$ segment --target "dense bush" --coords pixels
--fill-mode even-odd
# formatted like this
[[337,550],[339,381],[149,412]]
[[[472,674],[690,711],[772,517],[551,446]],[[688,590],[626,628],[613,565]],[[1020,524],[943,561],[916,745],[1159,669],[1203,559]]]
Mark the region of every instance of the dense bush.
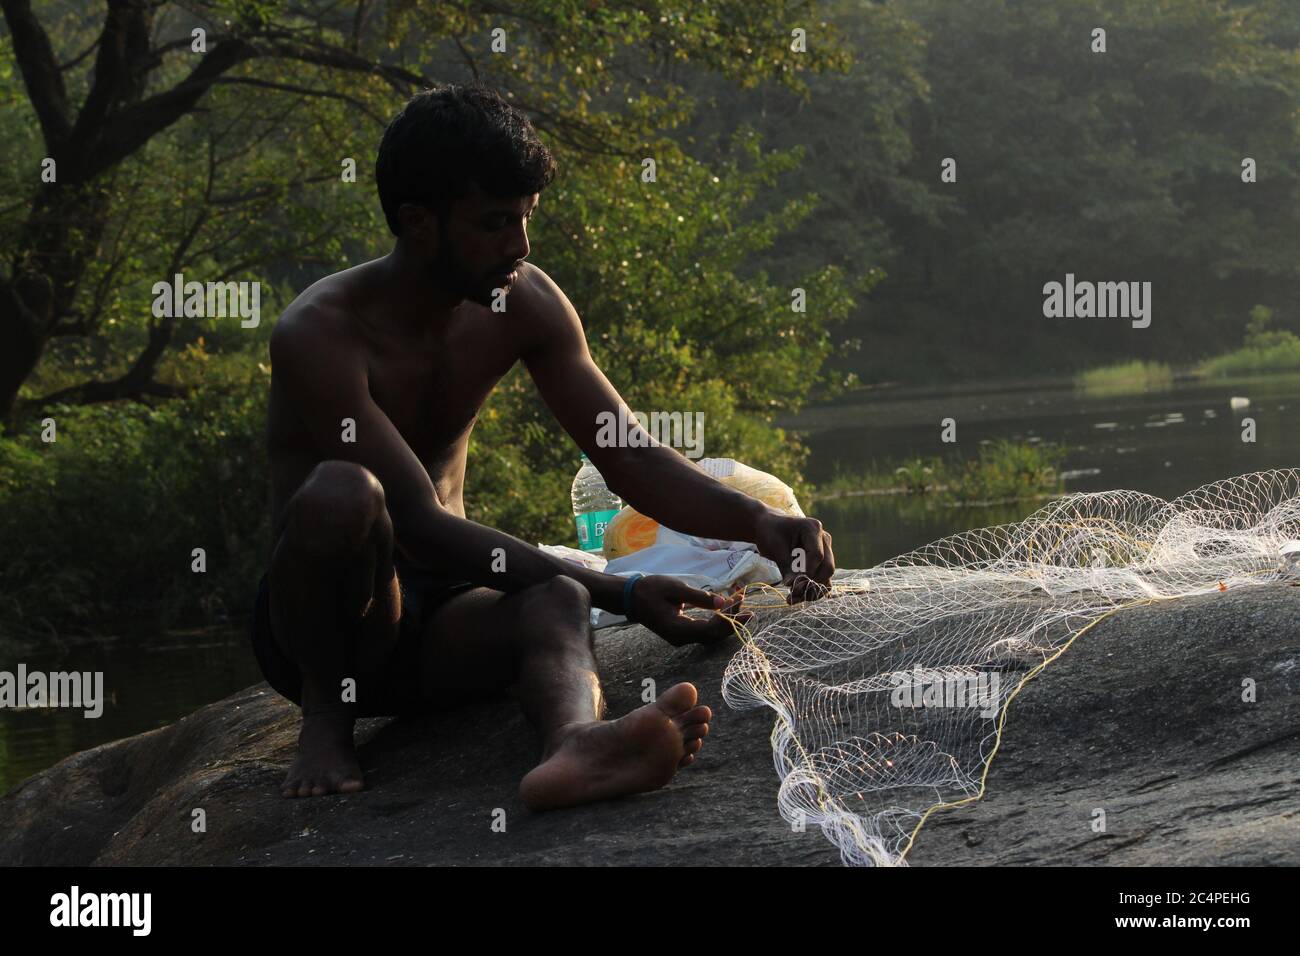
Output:
[[[53,410],[55,442],[41,441],[42,424],[33,422],[18,436],[0,438],[0,565],[5,569],[0,598],[0,631],[5,636],[101,634],[123,619],[151,618],[160,626],[188,621],[215,622],[243,614],[267,553],[269,485],[264,437],[267,375],[259,372],[153,408],[130,401]],[[206,550],[206,574],[191,571],[193,548]]]

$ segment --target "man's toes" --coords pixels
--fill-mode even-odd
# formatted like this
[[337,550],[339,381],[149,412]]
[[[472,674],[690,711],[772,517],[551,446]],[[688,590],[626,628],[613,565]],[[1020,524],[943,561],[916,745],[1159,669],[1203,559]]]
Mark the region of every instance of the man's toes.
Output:
[[681,727],[685,727],[690,725],[708,723],[712,717],[712,711],[707,705],[698,705],[688,710],[674,718],[675,722]]
[[688,740],[684,742],[684,749],[687,755],[691,755],[699,752],[703,745],[703,740],[699,738]]
[[662,711],[670,716],[675,717],[694,707],[698,698],[698,691],[691,683],[683,682],[670,688],[658,697],[655,703]]
[[709,725],[706,723],[699,723],[684,727],[682,731],[683,737],[687,741],[707,736],[709,731]]
[[281,791],[282,796],[286,798],[297,798],[298,784],[296,780],[291,782],[287,782],[282,786]]
[[353,793],[363,789],[363,782],[358,776],[347,771],[340,771],[330,775],[328,791],[332,793]]
[[694,754],[688,753],[683,756],[679,762],[678,767],[683,768],[694,762],[695,758]]

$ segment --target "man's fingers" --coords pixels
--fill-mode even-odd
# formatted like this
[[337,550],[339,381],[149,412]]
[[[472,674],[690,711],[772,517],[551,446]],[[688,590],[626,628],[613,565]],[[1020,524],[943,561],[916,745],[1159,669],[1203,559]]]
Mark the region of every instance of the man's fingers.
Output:
[[[831,577],[835,568],[830,535],[823,528],[814,533],[810,530],[801,534],[801,538],[807,559],[806,572],[797,575],[791,585],[791,590],[788,603],[793,604],[816,599],[825,595],[829,591]],[[816,547],[809,547],[815,537]]]
[[795,578],[791,585],[790,594],[788,600],[788,604],[802,603],[808,599],[808,590],[810,579],[804,574],[799,574]]
[[722,640],[733,635],[735,631],[732,621],[720,614],[713,614],[709,618],[691,621],[692,625],[698,625],[696,640],[701,643],[711,643]]
[[819,574],[813,576],[816,581],[828,587],[835,569],[835,562],[832,547],[832,539],[830,533],[822,530],[822,550],[823,556],[822,563],[819,569]]
[[[831,541],[829,533],[823,530],[820,533],[818,560],[814,565],[811,561],[807,572],[808,578],[820,585],[829,586],[830,579],[834,569],[834,561],[831,549]],[[816,594],[816,588],[808,590],[810,594]]]
[[672,599],[677,600],[681,603],[703,608],[718,609],[718,599],[722,596],[681,584],[677,590],[671,595]]
[[[710,644],[726,638],[735,633],[735,626],[730,618],[734,616],[739,624],[747,624],[754,617],[753,612],[745,611],[729,616],[723,616],[730,612],[731,608],[723,608],[705,617],[692,617],[680,612],[673,628],[674,643],[693,643]],[[739,600],[735,606],[739,606]]]
[[824,560],[823,546],[824,542],[824,532],[819,523],[814,521],[808,523],[801,529],[800,542],[804,552],[804,572],[816,580]]
[[817,581],[806,575],[799,575],[791,587],[788,604],[794,604],[818,599],[826,595],[830,589],[829,584]]

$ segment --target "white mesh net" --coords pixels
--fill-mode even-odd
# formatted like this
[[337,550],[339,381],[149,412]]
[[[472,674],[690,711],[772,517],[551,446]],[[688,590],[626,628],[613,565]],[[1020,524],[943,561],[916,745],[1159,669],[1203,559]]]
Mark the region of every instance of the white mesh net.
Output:
[[1017,523],[954,534],[870,569],[836,574],[830,595],[786,612],[761,612],[746,631],[744,645],[728,664],[723,681],[723,698],[734,708],[769,706],[777,715],[771,743],[780,780],[780,814],[793,825],[820,826],[848,864],[899,865],[929,811],[978,797],[999,736],[1006,702],[1090,625],[1122,607],[1278,580],[1294,574],[1300,536],[1300,469],[1251,474],[1212,483],[1169,502],[1130,490],[1068,495]]

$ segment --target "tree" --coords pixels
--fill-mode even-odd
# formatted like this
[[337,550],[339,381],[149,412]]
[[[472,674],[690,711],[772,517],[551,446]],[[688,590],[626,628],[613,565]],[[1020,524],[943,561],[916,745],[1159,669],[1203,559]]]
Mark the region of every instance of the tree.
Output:
[[[222,274],[240,262],[301,261],[341,252],[330,234],[295,236],[295,249],[229,238],[251,215],[279,205],[293,192],[337,180],[339,155],[370,156],[378,128],[404,96],[439,79],[481,78],[504,89],[562,149],[580,154],[618,155],[689,112],[690,103],[673,84],[653,83],[644,65],[692,60],[749,84],[769,77],[798,86],[801,72],[835,62],[831,48],[798,61],[786,51],[784,23],[807,19],[808,0],[683,2],[662,0],[615,6],[551,0],[509,6],[485,0],[429,6],[411,2],[289,3],[234,0],[178,5],[141,0],[110,0],[98,29],[89,16],[64,15],[51,32],[27,0],[0,0],[8,32],[0,69],[16,69],[24,81],[26,103],[9,100],[5,128],[30,132],[6,169],[6,185],[22,199],[0,223],[9,262],[0,272],[0,417],[12,426],[20,389],[56,337],[91,335],[110,319],[130,325],[140,300],[112,315],[124,276],[170,278],[170,271],[192,265],[204,251]],[[125,224],[141,189],[159,208],[167,205],[164,184],[150,182],[142,166],[159,140],[177,135],[208,143],[205,158],[190,153],[184,173],[200,180],[190,206],[174,208],[167,252],[151,241],[143,253]],[[171,395],[177,390],[155,380],[154,371],[175,330],[175,322],[149,320],[140,352],[116,378],[71,384],[56,396],[71,401]],[[239,110],[253,110],[258,127],[280,133],[291,155],[296,135],[311,127],[325,104],[333,105],[343,127],[309,141],[323,151],[294,165],[257,168],[256,156],[222,157],[222,137],[249,132]],[[492,52],[496,29],[504,31],[505,56]],[[39,178],[45,159],[54,161],[54,181]],[[48,395],[30,401],[33,412],[49,402]]]
[[[1069,369],[1107,355],[1190,359],[1229,347],[1239,326],[1230,321],[1263,294],[1288,302],[1300,284],[1296,254],[1299,132],[1294,107],[1300,95],[1300,59],[1295,46],[1295,5],[1263,0],[1082,0],[1069,4],[1039,4],[1000,0],[902,0],[927,35],[925,72],[932,94],[915,108],[913,130],[917,181],[935,182],[942,157],[958,159],[959,179],[944,188],[957,207],[936,222],[898,221],[897,235],[909,253],[882,292],[904,329],[916,323],[910,308],[918,288],[926,285],[948,319],[937,339],[946,344],[945,366],[951,372]],[[1068,272],[1088,280],[1151,281],[1156,314],[1150,329],[1133,330],[1114,322],[1052,323],[1041,320],[1042,285]],[[1259,163],[1258,182],[1243,183],[1241,162],[1248,155]],[[1092,30],[1106,28],[1107,52],[1093,52]]]

